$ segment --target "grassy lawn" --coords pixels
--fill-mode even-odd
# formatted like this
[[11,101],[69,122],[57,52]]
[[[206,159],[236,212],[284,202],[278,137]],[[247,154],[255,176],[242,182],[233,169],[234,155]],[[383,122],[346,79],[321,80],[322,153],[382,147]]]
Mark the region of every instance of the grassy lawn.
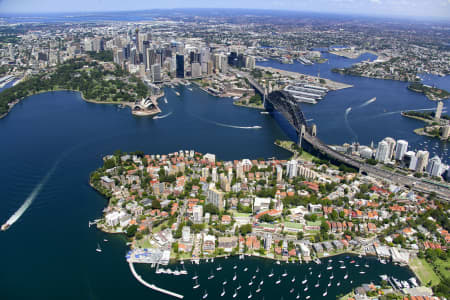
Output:
[[438,259],[437,259],[435,263],[435,264],[441,275],[445,278],[446,278],[450,277],[450,260],[445,261]]
[[415,258],[411,260],[410,265],[412,269],[416,274],[424,286],[425,285],[431,280],[432,282],[432,286],[433,286],[439,283],[440,281],[439,277],[437,276],[433,270],[432,266],[428,263],[427,263],[425,259],[424,259]]
[[136,243],[137,247],[144,248],[153,248],[154,246],[150,244],[149,239],[148,241],[148,236],[144,236],[141,240],[136,241]]

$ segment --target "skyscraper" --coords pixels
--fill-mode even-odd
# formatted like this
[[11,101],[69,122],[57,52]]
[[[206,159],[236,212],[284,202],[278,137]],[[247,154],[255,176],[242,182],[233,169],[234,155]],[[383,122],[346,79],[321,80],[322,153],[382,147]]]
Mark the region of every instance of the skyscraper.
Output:
[[434,156],[429,162],[426,168],[426,172],[433,176],[439,176],[441,175],[442,165],[441,160],[438,156]]
[[193,62],[191,66],[191,77],[194,78],[198,78],[202,76],[202,72],[200,63],[196,62]]
[[151,66],[152,76],[153,82],[160,82],[162,81],[161,74],[161,66],[159,64],[155,64]]
[[417,152],[417,159],[416,172],[423,172],[427,166],[429,157],[429,153],[430,152],[421,150]]
[[389,150],[389,146],[387,142],[384,140],[380,142],[379,141],[375,157],[376,160],[380,162],[384,163],[388,161]]
[[176,57],[176,77],[179,78],[184,78],[185,76],[185,72],[184,63],[185,65],[184,59],[184,55],[177,54]]
[[408,146],[408,142],[404,140],[398,140],[397,143],[395,154],[395,159],[398,160],[402,160],[405,153],[406,153]]
[[394,139],[390,137],[386,137],[384,140],[388,145],[388,149],[387,160],[391,160],[394,154],[394,150],[395,150],[396,143]]

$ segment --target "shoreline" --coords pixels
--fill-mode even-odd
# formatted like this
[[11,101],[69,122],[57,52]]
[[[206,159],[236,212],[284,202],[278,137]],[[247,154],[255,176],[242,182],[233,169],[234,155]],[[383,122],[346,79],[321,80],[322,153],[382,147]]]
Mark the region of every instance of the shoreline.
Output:
[[[159,111],[155,112],[145,112],[141,112],[145,114],[138,115],[134,113],[133,108],[133,102],[112,101],[103,101],[92,99],[86,99],[82,91],[70,89],[62,88],[56,88],[51,90],[45,90],[32,93],[26,96],[21,99],[18,99],[10,103],[11,105],[8,110],[8,111],[1,115],[0,114],[0,119],[6,117],[11,111],[15,105],[29,97],[37,95],[46,93],[63,91],[76,92],[80,94],[82,100],[89,103],[99,104],[122,105],[126,106],[131,108],[131,114],[137,116],[149,116],[157,114],[161,112],[158,106]],[[155,102],[160,98],[164,96],[164,94],[156,96],[149,96],[152,97],[156,97]]]
[[233,105],[240,107],[242,107],[254,109],[261,110],[265,110],[264,106],[260,105],[262,106],[252,106],[247,104],[243,104],[238,102],[240,100],[235,100],[234,102],[233,100]]
[[353,87],[353,85],[343,83],[335,81],[325,78],[321,78],[316,76],[305,74],[299,72],[285,71],[287,70],[278,69],[273,67],[257,66],[257,68],[262,69],[266,71],[279,73],[286,76],[290,76],[296,78],[300,77],[301,76],[312,78],[316,80],[320,80],[321,79],[325,81],[324,85],[328,88],[333,91],[340,90]]

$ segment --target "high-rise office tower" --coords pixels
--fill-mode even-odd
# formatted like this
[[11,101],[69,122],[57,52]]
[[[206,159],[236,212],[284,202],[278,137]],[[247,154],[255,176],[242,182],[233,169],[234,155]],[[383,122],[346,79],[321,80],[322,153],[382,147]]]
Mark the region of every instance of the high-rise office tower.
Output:
[[161,74],[161,66],[159,64],[155,64],[151,66],[152,76],[153,82],[157,83],[162,81]]
[[184,78],[185,76],[185,72],[184,63],[185,65],[184,59],[184,55],[177,54],[176,57],[176,77],[179,78]]

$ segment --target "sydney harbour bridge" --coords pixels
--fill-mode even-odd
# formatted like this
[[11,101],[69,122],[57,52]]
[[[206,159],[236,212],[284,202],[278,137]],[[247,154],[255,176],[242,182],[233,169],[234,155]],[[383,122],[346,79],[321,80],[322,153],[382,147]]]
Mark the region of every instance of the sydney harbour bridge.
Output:
[[252,78],[247,73],[239,72],[240,75],[246,78],[256,91],[262,97],[266,110],[270,112],[278,112],[284,117],[293,128],[297,134],[298,138],[298,145],[307,150],[321,157],[325,157],[335,163],[341,163],[351,167],[359,171],[360,173],[391,181],[402,186],[407,186],[418,192],[431,193],[435,193],[437,197],[449,201],[450,199],[450,189],[447,187],[423,181],[421,179],[396,173],[393,171],[386,170],[379,167],[368,164],[361,160],[341,153],[333,149],[321,141],[317,136],[317,129],[316,125],[308,126],[304,115],[300,106],[290,94],[284,91],[275,91],[269,94]]

